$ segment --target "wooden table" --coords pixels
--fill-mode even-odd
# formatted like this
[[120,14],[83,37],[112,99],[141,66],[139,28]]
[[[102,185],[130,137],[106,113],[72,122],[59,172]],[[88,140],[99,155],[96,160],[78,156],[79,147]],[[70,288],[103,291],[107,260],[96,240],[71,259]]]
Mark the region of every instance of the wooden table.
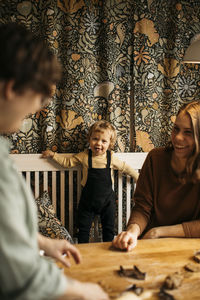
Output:
[[[200,267],[198,263],[193,260],[193,256],[200,248],[200,239],[167,238],[163,239],[139,240],[136,248],[130,252],[117,250],[112,248],[110,243],[98,243],[82,244],[76,245],[82,255],[82,262],[79,266],[72,263],[72,267],[64,270],[66,275],[79,280],[84,281],[99,282],[108,293],[112,299],[121,299],[119,296],[124,290],[134,283],[138,286],[144,287],[144,296],[136,297],[132,294],[132,299],[159,299],[158,293],[166,276],[175,272],[182,272],[184,276],[182,284],[178,289],[170,290],[169,293],[173,295],[175,299],[187,300],[200,299],[200,272],[191,272],[185,271],[184,266],[189,263],[193,263]],[[121,265],[125,268],[132,268],[135,264],[141,271],[146,272],[146,276],[145,280],[139,280],[122,277],[118,275],[117,271]]]

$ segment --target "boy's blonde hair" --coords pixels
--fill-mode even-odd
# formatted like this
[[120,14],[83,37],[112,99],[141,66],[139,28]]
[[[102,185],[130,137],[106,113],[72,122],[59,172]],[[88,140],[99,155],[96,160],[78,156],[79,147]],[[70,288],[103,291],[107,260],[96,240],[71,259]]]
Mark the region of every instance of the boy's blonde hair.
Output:
[[89,141],[91,136],[93,132],[101,132],[105,130],[109,130],[111,134],[110,141],[109,150],[113,149],[115,144],[117,135],[114,126],[107,121],[105,120],[101,120],[96,122],[90,127],[88,134],[88,141]]

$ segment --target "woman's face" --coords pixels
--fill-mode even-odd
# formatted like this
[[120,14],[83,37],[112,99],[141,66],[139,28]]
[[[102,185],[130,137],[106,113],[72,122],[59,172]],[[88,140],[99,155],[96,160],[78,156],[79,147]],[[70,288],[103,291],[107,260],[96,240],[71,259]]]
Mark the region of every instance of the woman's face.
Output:
[[181,112],[176,118],[176,120],[172,131],[171,138],[172,143],[174,148],[174,153],[177,158],[181,159],[185,159],[189,158],[192,154],[195,148],[195,144],[193,128],[190,116],[186,113],[185,112]]

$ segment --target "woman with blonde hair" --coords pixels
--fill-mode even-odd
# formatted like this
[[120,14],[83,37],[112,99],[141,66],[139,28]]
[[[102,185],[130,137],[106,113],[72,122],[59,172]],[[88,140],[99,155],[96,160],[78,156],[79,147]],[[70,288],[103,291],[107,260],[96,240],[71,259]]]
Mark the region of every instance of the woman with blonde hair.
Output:
[[114,239],[113,244],[116,248],[131,250],[136,246],[138,238],[182,237],[194,238],[195,237],[200,237],[200,144],[200,101],[193,101],[182,106],[177,115],[171,134],[171,141],[167,147],[154,149],[150,151],[145,161],[140,174],[134,196],[135,205],[132,210],[130,218],[127,226],[127,230],[122,232]]

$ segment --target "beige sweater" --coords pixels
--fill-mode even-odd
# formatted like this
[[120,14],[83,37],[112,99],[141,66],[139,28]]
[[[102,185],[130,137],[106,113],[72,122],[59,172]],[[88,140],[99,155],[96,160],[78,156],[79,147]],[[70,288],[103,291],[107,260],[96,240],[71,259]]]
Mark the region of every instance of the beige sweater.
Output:
[[[82,167],[82,177],[81,186],[85,186],[87,180],[88,170],[88,150],[84,151],[73,155],[73,156],[69,158],[63,157],[65,156],[57,155],[55,152],[53,159],[61,165],[67,168],[73,167],[79,165],[83,166]],[[113,182],[113,170],[118,170],[134,178],[135,182],[136,180],[137,182],[138,174],[132,167],[128,165],[123,161],[120,160],[115,156],[113,151],[111,151],[111,164],[110,164],[112,180]],[[95,168],[106,168],[107,160],[106,152],[105,154],[97,156],[93,156],[92,159],[92,167]]]

